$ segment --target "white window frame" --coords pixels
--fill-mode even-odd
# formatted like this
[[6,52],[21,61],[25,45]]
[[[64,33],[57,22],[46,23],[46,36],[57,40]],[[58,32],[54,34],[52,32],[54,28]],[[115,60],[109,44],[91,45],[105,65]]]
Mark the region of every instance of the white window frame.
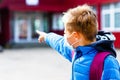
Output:
[[[120,31],[120,28],[116,28],[115,26],[115,22],[114,17],[115,19],[115,13],[118,12],[120,13],[120,8],[115,8],[115,5],[113,4],[108,4],[109,8],[110,9],[103,10],[103,7],[101,10],[101,29],[105,31],[117,32]],[[108,27],[109,26],[105,26],[105,20],[104,16],[105,14],[109,14],[110,16],[110,26]]]

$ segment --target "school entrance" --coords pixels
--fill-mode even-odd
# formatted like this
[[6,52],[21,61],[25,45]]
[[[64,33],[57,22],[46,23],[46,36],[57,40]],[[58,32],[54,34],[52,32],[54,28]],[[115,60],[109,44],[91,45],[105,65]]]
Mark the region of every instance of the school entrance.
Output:
[[38,33],[37,35],[36,30],[45,31],[47,31],[47,26],[48,28],[47,24],[48,26],[47,22],[47,20],[48,22],[47,17],[45,17],[45,14],[41,13],[32,13],[28,12],[30,13],[15,13],[14,16],[14,22],[12,23],[14,23],[13,27],[14,25],[13,31],[14,29],[13,33],[14,31],[14,42],[17,43],[24,43],[31,42],[29,43],[34,42],[38,42],[38,39],[37,41],[38,37]]

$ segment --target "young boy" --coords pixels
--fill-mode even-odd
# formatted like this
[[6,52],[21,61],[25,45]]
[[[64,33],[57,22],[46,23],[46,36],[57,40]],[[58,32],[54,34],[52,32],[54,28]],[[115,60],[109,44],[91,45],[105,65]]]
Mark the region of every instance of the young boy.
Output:
[[[90,80],[90,75],[89,77],[90,71],[90,66],[93,60],[95,55],[99,52],[105,51],[109,51],[112,55],[107,56],[104,62],[104,68],[102,73],[101,80],[120,80],[119,64],[117,60],[115,59],[116,55],[116,53],[113,47],[113,38],[112,40],[110,39],[108,40],[109,36],[108,38],[104,36],[104,37],[100,34],[101,35],[97,35],[98,32],[97,27],[98,29],[97,19],[95,14],[90,7],[91,6],[86,5],[82,5],[68,10],[63,16],[63,20],[65,28],[64,32],[64,36],[61,36],[54,33],[50,33],[38,32],[40,35],[38,40],[41,42],[45,41],[45,42],[57,51],[72,63],[72,80]],[[96,34],[99,40],[97,42],[96,38]],[[103,39],[105,40],[100,40]],[[74,51],[74,55],[73,53]]]

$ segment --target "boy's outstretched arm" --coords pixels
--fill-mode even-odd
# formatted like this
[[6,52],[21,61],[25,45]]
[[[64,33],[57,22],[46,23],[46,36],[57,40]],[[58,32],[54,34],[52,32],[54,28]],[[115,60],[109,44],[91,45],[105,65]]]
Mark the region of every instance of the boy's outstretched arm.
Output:
[[57,51],[67,59],[71,62],[72,62],[72,51],[69,47],[65,45],[64,37],[60,35],[53,33],[47,33],[39,31],[36,31],[39,35],[38,41],[41,43],[42,42],[44,42],[51,47]]

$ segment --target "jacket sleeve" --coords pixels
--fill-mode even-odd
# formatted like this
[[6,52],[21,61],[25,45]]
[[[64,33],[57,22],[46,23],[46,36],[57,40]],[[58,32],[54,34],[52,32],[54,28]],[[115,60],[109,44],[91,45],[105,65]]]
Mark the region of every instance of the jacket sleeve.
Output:
[[69,47],[65,45],[64,41],[64,37],[60,35],[58,35],[54,33],[48,33],[46,37],[45,36],[45,41],[47,45],[48,45],[54,49],[67,59],[71,62],[72,62],[72,51]]
[[118,62],[114,57],[110,55],[111,56],[108,56],[105,60],[104,64],[104,68],[102,76],[102,79],[100,80],[120,80],[120,67]]

